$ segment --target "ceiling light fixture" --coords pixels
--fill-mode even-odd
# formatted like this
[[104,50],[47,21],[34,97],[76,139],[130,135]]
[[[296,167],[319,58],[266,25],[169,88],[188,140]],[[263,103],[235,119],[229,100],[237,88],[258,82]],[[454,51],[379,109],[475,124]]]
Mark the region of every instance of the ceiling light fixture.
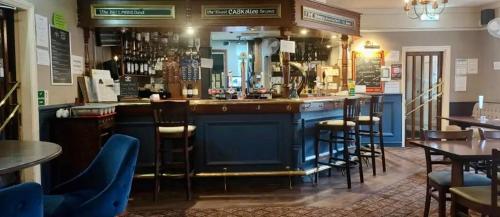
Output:
[[430,17],[434,17],[444,12],[445,9],[448,2],[448,0],[404,0],[404,10],[407,14],[408,17],[412,19],[420,19],[423,17],[421,16]]
[[307,35],[308,31],[307,29],[302,29],[301,31],[300,29],[300,34],[303,35]]

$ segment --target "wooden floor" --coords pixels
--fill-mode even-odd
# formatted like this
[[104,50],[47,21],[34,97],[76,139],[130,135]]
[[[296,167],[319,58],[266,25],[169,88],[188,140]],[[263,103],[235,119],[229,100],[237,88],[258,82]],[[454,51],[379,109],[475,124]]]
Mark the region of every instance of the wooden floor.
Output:
[[[319,186],[313,186],[307,177],[304,183],[294,185],[292,189],[289,189],[287,177],[279,177],[269,178],[258,183],[249,183],[244,180],[250,178],[228,179],[228,191],[224,192],[222,179],[214,179],[202,186],[198,182],[194,191],[195,195],[193,201],[185,201],[182,185],[172,186],[176,183],[164,183],[159,202],[154,203],[152,199],[152,193],[147,188],[135,189],[132,194],[132,199],[129,204],[129,210],[133,211],[161,209],[200,209],[223,208],[254,207],[272,206],[287,207],[308,206],[330,208],[341,208],[350,206],[356,202],[373,195],[382,189],[395,184],[425,170],[424,152],[418,148],[387,148],[387,172],[382,174],[381,161],[378,159],[378,175],[372,177],[371,166],[365,166],[365,182],[360,184],[357,172],[352,177],[353,183],[351,191],[347,189],[345,177],[341,175],[339,171],[335,171],[332,177],[321,176]],[[149,185],[153,180],[136,180],[136,185]]]

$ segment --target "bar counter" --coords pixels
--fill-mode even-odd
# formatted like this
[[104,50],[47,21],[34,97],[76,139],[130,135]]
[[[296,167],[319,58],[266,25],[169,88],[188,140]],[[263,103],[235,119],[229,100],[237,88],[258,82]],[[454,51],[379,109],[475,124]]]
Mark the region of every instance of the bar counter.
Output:
[[[314,159],[314,127],[317,122],[329,119],[341,119],[343,114],[342,107],[345,96],[302,98],[297,100],[283,99],[208,100],[191,100],[192,119],[196,127],[194,165],[197,176],[246,175],[306,175],[312,173],[312,163]],[[115,132],[129,135],[139,138],[141,142],[141,148],[138,163],[139,171],[151,172],[154,154],[154,130],[151,110],[149,101],[145,100],[118,102],[117,107],[116,128]],[[401,94],[391,94],[384,97],[385,104],[384,119],[384,138],[387,146],[395,145],[400,146],[402,141],[401,134]],[[370,95],[357,95],[353,97],[361,98],[364,103],[362,107],[362,113],[367,114]],[[327,154],[326,148],[321,154]]]

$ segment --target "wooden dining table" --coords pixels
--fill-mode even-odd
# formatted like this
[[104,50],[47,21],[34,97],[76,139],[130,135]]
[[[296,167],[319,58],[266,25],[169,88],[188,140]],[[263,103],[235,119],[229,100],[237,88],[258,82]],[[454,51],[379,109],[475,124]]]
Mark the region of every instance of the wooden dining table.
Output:
[[464,166],[465,163],[473,161],[490,160],[492,159],[492,150],[496,149],[500,150],[500,140],[482,140],[460,141],[433,141],[411,140],[410,139],[409,144],[424,148],[446,156],[451,160],[452,167],[451,172],[451,186],[456,187],[463,186]]
[[[455,140],[449,141],[433,141],[411,140],[410,139],[409,144],[433,151],[448,157],[451,161],[452,166],[451,173],[451,187],[459,187],[464,185],[464,164],[471,161],[492,160],[492,150],[496,149],[500,150],[500,140],[482,140],[460,141]],[[455,210],[459,210],[464,213],[467,213],[467,208],[457,205],[458,207],[454,208],[452,203],[451,212],[451,216],[455,216]]]
[[54,143],[38,141],[29,141],[7,140],[0,140],[0,175],[11,173],[17,171],[40,164],[51,160],[61,154],[62,150],[61,146]]
[[495,119],[491,118],[483,120],[482,121],[479,117],[469,116],[451,116],[447,117],[437,117],[441,119],[447,120],[459,126],[463,129],[470,126],[475,126],[493,129],[500,130],[500,119]]

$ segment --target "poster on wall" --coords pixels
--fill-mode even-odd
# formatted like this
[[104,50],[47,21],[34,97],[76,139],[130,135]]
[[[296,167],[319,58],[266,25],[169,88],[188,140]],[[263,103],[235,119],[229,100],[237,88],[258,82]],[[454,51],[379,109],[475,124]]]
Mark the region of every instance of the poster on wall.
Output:
[[354,78],[356,85],[366,85],[366,92],[382,92],[383,90],[381,69],[384,64],[384,51],[380,51],[369,55],[358,52],[353,52],[353,66]]
[[401,74],[402,64],[392,64],[391,67],[391,79],[396,80],[402,79],[401,78]]
[[50,26],[50,46],[51,68],[51,85],[73,85],[73,79],[71,71],[71,56],[70,35],[68,31],[63,30]]

